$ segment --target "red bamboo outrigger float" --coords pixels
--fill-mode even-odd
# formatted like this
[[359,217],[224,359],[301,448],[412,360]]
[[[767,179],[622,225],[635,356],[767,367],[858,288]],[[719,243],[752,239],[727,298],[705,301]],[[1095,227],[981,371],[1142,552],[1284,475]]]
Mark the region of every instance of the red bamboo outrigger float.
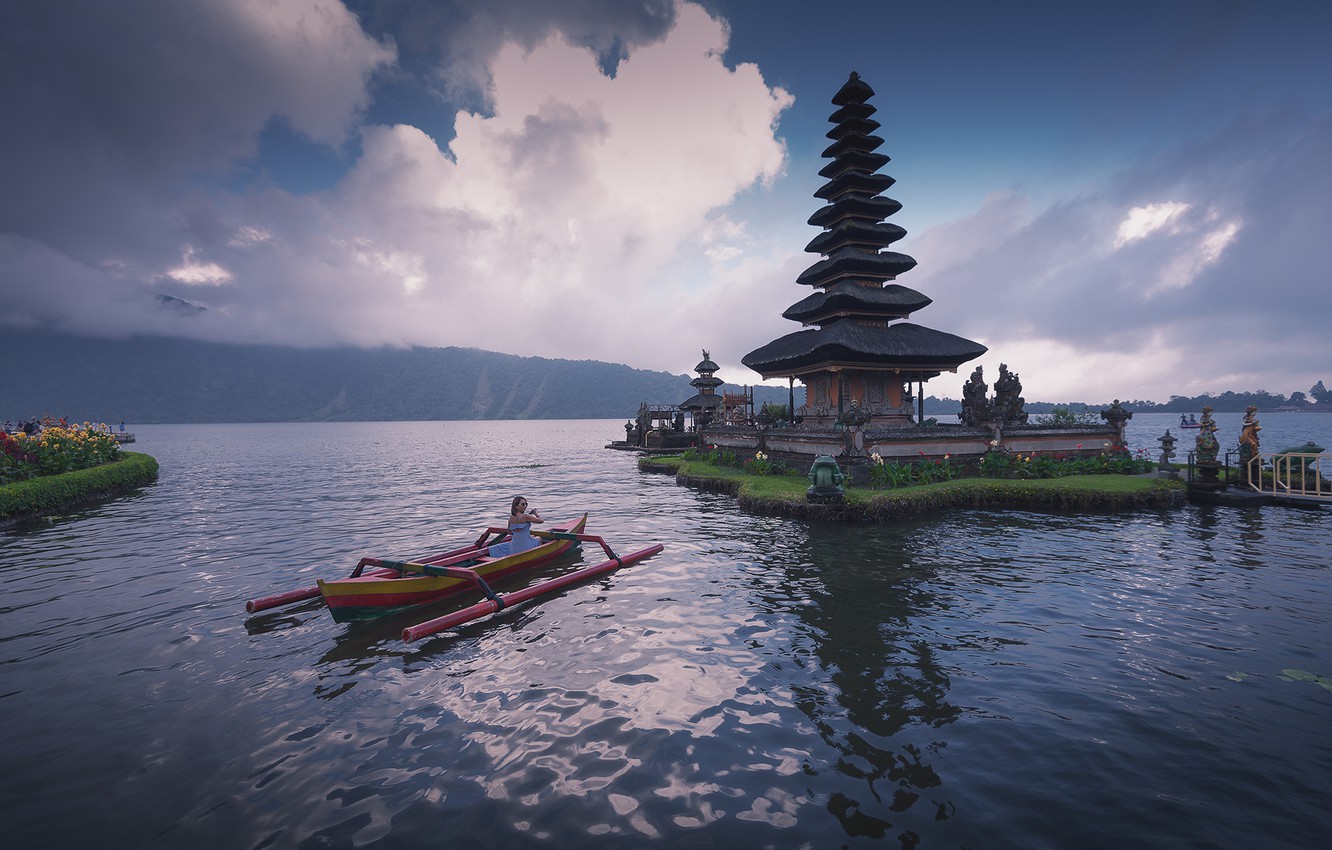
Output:
[[[250,614],[322,596],[336,622],[348,622],[375,618],[478,589],[487,599],[464,609],[405,629],[401,636],[406,643],[443,631],[652,556],[665,548],[660,543],[624,556],[617,555],[601,536],[585,534],[587,514],[575,521],[553,525],[551,530],[532,533],[544,542],[524,553],[491,555],[491,546],[507,538],[507,528],[488,527],[474,543],[448,552],[409,561],[362,558],[348,578],[318,581],[317,585],[247,601],[246,610]],[[598,543],[608,559],[517,591],[497,595],[489,582],[546,564],[578,549],[583,542]]]

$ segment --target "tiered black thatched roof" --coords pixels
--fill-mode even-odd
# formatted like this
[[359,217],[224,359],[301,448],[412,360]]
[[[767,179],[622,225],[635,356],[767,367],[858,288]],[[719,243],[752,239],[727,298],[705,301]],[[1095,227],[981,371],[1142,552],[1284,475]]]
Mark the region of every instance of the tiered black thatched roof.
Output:
[[724,384],[723,380],[715,377],[715,373],[720,367],[712,361],[707,351],[703,350],[703,359],[693,369],[700,375],[689,383],[701,391],[678,405],[683,410],[701,410],[721,406],[723,401],[722,397],[715,394],[715,388]]
[[933,375],[979,356],[987,350],[985,346],[955,335],[914,324],[902,322],[885,327],[851,320],[829,322],[820,328],[798,331],[775,340],[747,355],[744,361],[752,369],[751,359],[765,365],[764,376],[781,376],[806,372],[822,364],[858,367],[890,365],[895,370]]
[[840,314],[859,314],[866,319],[904,318],[930,304],[932,299],[912,289],[896,284],[884,286],[868,286],[848,281],[842,281],[827,287],[802,300],[783,313],[783,317],[808,325],[831,319]]
[[872,118],[877,109],[866,102],[875,92],[853,72],[831,101],[839,108],[829,117],[834,126],[826,135],[832,142],[822,155],[833,160],[818,173],[828,180],[814,195],[829,202],[809,218],[809,223],[825,229],[807,245],[806,250],[823,256],[797,277],[797,283],[814,287],[815,293],[789,308],[783,316],[816,327],[789,334],[745,355],[743,363],[768,378],[812,372],[823,365],[898,371],[908,378],[925,379],[980,356],[987,348],[970,340],[899,320],[931,303],[931,299],[914,290],[890,282],[916,265],[914,258],[885,249],[906,235],[905,229],[884,220],[901,209],[900,202],[879,195],[894,184],[894,178],[876,172],[891,160],[876,151],[884,142],[875,132],[882,126]]

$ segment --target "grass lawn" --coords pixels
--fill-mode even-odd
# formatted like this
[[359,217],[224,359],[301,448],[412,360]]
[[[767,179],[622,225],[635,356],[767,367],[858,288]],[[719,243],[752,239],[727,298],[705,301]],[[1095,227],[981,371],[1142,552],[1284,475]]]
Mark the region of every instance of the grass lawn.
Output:
[[810,482],[803,476],[755,475],[738,468],[686,460],[679,456],[641,457],[639,467],[644,471],[674,474],[680,483],[735,495],[742,508],[764,514],[834,519],[885,519],[955,507],[967,507],[1051,510],[1116,510],[1172,506],[1184,503],[1184,482],[1154,477],[1111,474],[1072,476],[1048,479],[1014,479],[962,478],[931,484],[882,489],[854,486],[846,488],[845,502],[840,505],[811,504],[805,495]]

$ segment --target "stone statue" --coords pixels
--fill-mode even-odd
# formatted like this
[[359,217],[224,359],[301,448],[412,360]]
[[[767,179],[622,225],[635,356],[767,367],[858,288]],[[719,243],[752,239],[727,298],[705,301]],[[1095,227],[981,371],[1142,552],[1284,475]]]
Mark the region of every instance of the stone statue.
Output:
[[1196,438],[1196,452],[1198,463],[1212,465],[1216,465],[1219,449],[1219,444],[1215,435],[1218,429],[1211,416],[1212,412],[1212,406],[1204,406],[1202,410],[1202,417],[1199,423],[1199,432]]
[[1024,408],[1025,402],[1021,395],[1021,383],[1016,373],[1010,373],[1006,365],[1000,363],[1000,375],[995,384],[995,395],[992,416],[1002,424],[1024,424],[1029,420]]
[[1250,462],[1260,456],[1258,431],[1262,429],[1256,417],[1257,407],[1249,404],[1242,422],[1241,433],[1239,440],[1239,450],[1240,472],[1241,478],[1247,483],[1251,483],[1255,477],[1252,473],[1255,466]]
[[988,386],[983,379],[982,367],[977,366],[963,387],[962,392],[963,396],[962,407],[959,417],[962,424],[974,426],[981,423],[988,422],[992,419],[990,404],[988,397]]
[[[1239,440],[1241,461],[1259,455],[1259,441],[1258,432],[1262,429],[1256,417],[1257,406],[1250,405],[1246,408],[1246,412],[1242,422],[1241,435]],[[1245,449],[1249,450],[1246,455]]]
[[861,408],[858,399],[852,399],[851,406],[842,413],[839,418],[839,422],[845,426],[853,428],[861,427],[867,423],[870,419],[869,415]]
[[807,490],[807,499],[811,501],[824,502],[832,502],[841,501],[845,494],[843,483],[846,477],[832,456],[820,455],[815,458],[807,477],[812,484]]

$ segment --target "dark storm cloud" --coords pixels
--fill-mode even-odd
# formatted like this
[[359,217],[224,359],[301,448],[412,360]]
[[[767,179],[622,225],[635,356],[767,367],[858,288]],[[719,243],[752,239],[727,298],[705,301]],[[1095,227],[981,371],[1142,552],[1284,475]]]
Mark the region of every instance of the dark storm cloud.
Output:
[[486,63],[503,44],[514,43],[530,50],[558,31],[573,44],[594,50],[605,73],[613,73],[615,65],[633,46],[661,40],[676,22],[675,0],[646,0],[637,3],[620,0],[573,0],[567,3],[542,0],[444,0],[426,3],[417,0],[349,0],[348,4],[367,32],[379,38],[390,39],[398,46],[401,72],[427,79],[435,79],[447,89],[449,98],[479,99],[486,74]]
[[7,193],[0,211],[0,230],[45,242],[78,258],[100,258],[108,254],[159,255],[173,242],[170,203],[225,176],[236,160],[255,154],[259,130],[276,118],[318,143],[337,145],[345,140],[355,114],[367,102],[362,82],[377,67],[392,60],[392,52],[367,38],[349,15],[335,7],[280,10],[256,3],[157,2],[146,0],[8,4],[0,12],[0,108],[8,128],[0,136],[0,161]]

